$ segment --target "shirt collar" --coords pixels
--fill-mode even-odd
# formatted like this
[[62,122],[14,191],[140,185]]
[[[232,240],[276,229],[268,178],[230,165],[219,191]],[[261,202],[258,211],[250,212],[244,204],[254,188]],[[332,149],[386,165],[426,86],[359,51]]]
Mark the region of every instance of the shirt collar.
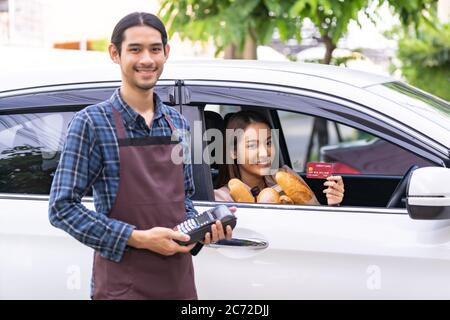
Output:
[[[142,122],[144,120],[141,115],[128,105],[122,98],[120,92],[120,88],[117,88],[114,92],[110,99],[111,104],[120,112],[124,121],[127,126],[132,127],[136,126],[139,118],[142,118]],[[155,110],[154,111],[154,116],[153,120],[158,119],[164,115],[164,105],[162,101],[156,93],[153,94],[154,106]]]

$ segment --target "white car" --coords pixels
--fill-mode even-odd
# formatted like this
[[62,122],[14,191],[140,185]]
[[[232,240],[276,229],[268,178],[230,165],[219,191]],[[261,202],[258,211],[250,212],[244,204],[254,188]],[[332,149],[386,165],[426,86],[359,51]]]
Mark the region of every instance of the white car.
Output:
[[[448,103],[394,79],[336,67],[310,64],[245,61],[168,62],[156,90],[164,101],[173,105],[195,126],[194,121],[201,121],[206,125],[196,129],[220,128],[227,114],[242,109],[257,110],[267,116],[275,128],[280,129],[279,145],[281,163],[290,166],[303,176],[306,162],[320,159],[323,150],[335,150],[344,143],[358,145],[358,141],[381,140],[391,148],[371,155],[371,167],[377,167],[376,174],[360,165],[365,152],[356,152],[341,165],[346,188],[344,202],[340,207],[257,204],[237,204],[237,223],[232,240],[204,247],[194,259],[196,284],[201,299],[450,299],[450,107]],[[93,251],[64,232],[51,226],[48,219],[48,194],[69,121],[76,111],[108,98],[120,84],[119,68],[105,58],[105,64],[72,65],[69,58],[56,61],[52,66],[8,71],[0,73],[0,299],[89,299]],[[193,166],[196,189],[194,203],[199,213],[218,204],[212,196],[217,174],[217,166],[204,159]],[[306,180],[323,204],[322,180]],[[194,137],[193,154],[204,150],[210,141]],[[93,210],[93,199],[88,195],[83,203]],[[366,142],[364,150],[372,150]]]

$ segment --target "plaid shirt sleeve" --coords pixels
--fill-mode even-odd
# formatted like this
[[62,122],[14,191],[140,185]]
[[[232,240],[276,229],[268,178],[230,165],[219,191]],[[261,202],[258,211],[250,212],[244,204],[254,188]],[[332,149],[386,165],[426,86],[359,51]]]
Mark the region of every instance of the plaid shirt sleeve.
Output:
[[49,219],[52,225],[65,231],[82,243],[98,251],[102,257],[118,262],[122,257],[134,226],[114,219],[108,218],[106,214],[90,210],[81,204],[81,200],[86,194],[95,181],[101,171],[101,165],[102,161],[99,149],[96,145],[96,139],[92,124],[87,113],[83,110],[76,114],[69,126],[66,139],[58,166],[52,184],[49,203]]

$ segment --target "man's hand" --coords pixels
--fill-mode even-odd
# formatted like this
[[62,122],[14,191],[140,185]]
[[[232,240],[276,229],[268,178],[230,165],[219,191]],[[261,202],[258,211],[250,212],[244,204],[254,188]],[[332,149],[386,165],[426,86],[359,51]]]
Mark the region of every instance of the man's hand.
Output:
[[184,246],[178,244],[173,240],[188,241],[190,237],[180,232],[167,228],[159,227],[155,227],[147,230],[134,230],[131,235],[128,241],[128,245],[138,249],[146,249],[160,254],[166,256],[174,255],[176,253],[187,253],[193,248],[195,244]]
[[[221,222],[217,221],[211,228],[211,233],[209,232],[205,234],[205,239],[204,237],[203,243],[207,245],[224,239],[231,240],[232,238],[232,230],[231,226],[227,226],[226,229],[226,235],[224,234],[224,230]],[[229,207],[229,210],[234,214],[238,208],[234,207]]]

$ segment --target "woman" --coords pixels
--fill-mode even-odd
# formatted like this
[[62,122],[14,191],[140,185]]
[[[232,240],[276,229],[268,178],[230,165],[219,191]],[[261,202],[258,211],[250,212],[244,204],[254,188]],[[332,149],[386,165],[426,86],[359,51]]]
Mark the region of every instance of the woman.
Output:
[[[248,190],[262,190],[268,187],[276,187],[275,175],[272,169],[272,165],[275,155],[275,150],[272,144],[272,135],[270,123],[261,115],[255,112],[249,111],[241,111],[232,115],[229,119],[226,125],[226,140],[224,153],[225,159],[224,164],[219,166],[219,177],[218,184],[219,188],[214,191],[216,201],[225,201],[234,202],[227,184],[231,179],[236,178],[241,180],[248,188]],[[330,176],[324,184],[325,188],[322,192],[326,194],[328,205],[338,205],[342,202],[344,194],[344,184],[341,176]],[[306,186],[307,186],[303,179],[287,166],[283,166],[278,171],[289,172],[293,174]],[[319,203],[309,187],[308,188],[312,195],[311,199],[305,204],[314,205],[319,205]]]

